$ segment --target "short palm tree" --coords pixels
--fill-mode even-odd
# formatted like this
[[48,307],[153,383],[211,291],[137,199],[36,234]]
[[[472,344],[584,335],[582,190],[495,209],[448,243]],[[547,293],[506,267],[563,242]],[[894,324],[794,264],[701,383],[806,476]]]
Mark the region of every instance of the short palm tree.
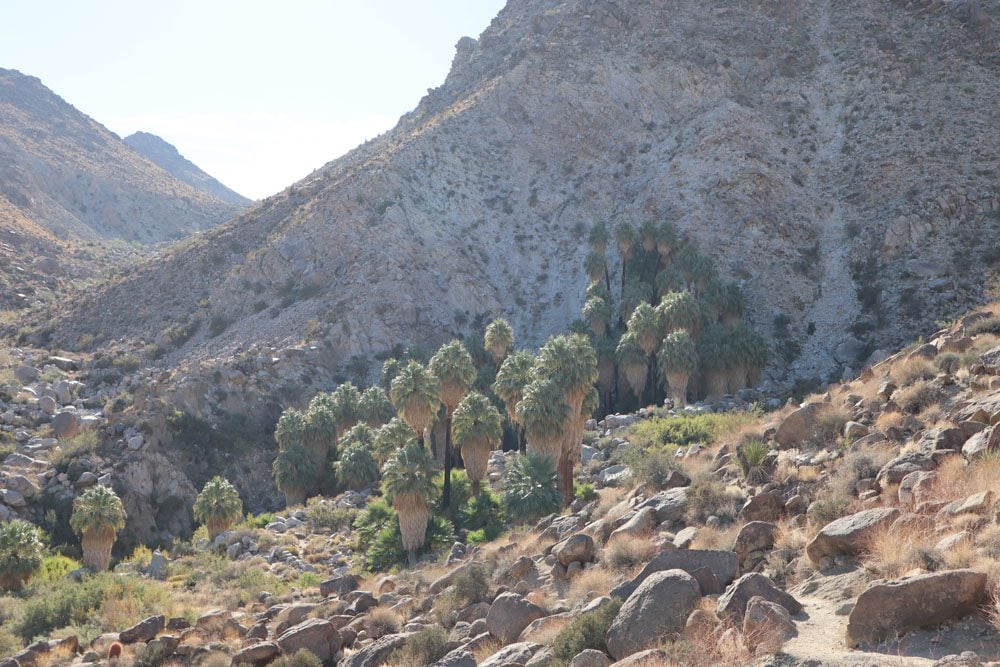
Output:
[[648,367],[647,358],[634,333],[626,332],[619,341],[616,350],[616,357],[618,364],[635,396],[640,399],[647,380]]
[[516,412],[517,406],[523,396],[524,390],[532,380],[536,362],[535,358],[531,353],[522,350],[510,354],[502,363],[492,387],[494,392],[504,403],[508,419],[521,431],[519,447],[523,453],[525,449],[525,442],[523,428]]
[[433,421],[440,403],[438,379],[432,372],[417,362],[410,360],[399,372],[392,382],[390,393],[391,400],[400,415],[417,435],[420,445],[424,446],[424,434]]
[[664,221],[658,227],[656,233],[656,244],[657,250],[662,259],[669,256],[677,242],[677,231],[673,224],[668,221]]
[[661,376],[665,381],[675,408],[686,406],[687,386],[690,378],[696,371],[698,367],[697,345],[685,329],[668,334],[665,338],[657,355],[657,360]]
[[373,428],[377,428],[386,423],[395,416],[395,410],[385,390],[377,386],[372,386],[361,393],[358,404],[358,417],[359,421]]
[[646,253],[650,253],[657,247],[658,227],[654,222],[647,220],[640,225],[638,236],[643,248]]
[[732,366],[733,356],[733,350],[728,344],[728,329],[720,324],[713,324],[706,327],[698,341],[698,355],[700,367],[704,374],[706,392],[709,398],[717,398],[725,394],[729,384],[729,374]]
[[549,458],[538,454],[529,453],[517,457],[508,469],[505,475],[503,497],[507,516],[516,522],[527,523],[536,521],[542,517],[559,511],[561,504],[558,475],[553,461]]
[[373,454],[371,446],[355,442],[341,449],[339,460],[334,464],[337,482],[343,488],[358,490],[369,487],[376,483],[379,478],[379,466]]
[[439,380],[439,395],[445,410],[444,482],[442,500],[444,510],[449,507],[451,498],[451,472],[453,464],[452,441],[452,421],[454,413],[461,401],[468,393],[476,379],[477,373],[472,357],[460,341],[454,340],[440,348],[431,359],[429,365],[431,371]]
[[364,447],[373,448],[376,435],[376,431],[366,424],[359,423],[344,433],[338,443],[339,448],[343,449],[352,446],[360,445]]
[[612,299],[609,287],[603,282],[592,282],[587,286],[586,294],[588,299],[596,297],[611,303]]
[[111,559],[111,551],[118,532],[125,526],[126,514],[121,500],[109,487],[98,485],[90,488],[74,500],[70,524],[73,530],[81,537],[84,565],[93,571],[98,572],[107,570]]
[[336,404],[331,394],[319,393],[311,400],[308,409],[305,414],[306,425],[302,443],[306,448],[318,469],[325,468],[329,459],[335,457],[335,446],[339,434],[336,413]]
[[[646,356],[648,366],[652,366],[655,354],[663,335],[662,317],[659,311],[648,303],[644,301],[633,311],[627,326]],[[656,385],[647,379],[648,390],[647,403],[653,403],[652,389],[651,385]],[[647,370],[647,378],[652,376]]]
[[743,291],[739,285],[735,283],[729,283],[724,288],[721,309],[722,323],[728,325],[732,325],[737,323],[743,316],[745,309],[745,301]]
[[427,524],[434,491],[434,470],[432,462],[424,448],[418,444],[412,442],[399,450],[388,460],[383,469],[382,488],[383,492],[392,503],[397,512],[403,545],[407,552],[411,566],[416,565],[416,551],[424,544]]
[[487,398],[478,392],[472,392],[465,397],[456,409],[453,418],[454,439],[461,452],[467,475],[472,484],[473,496],[478,496],[481,489],[481,481],[486,475],[491,450],[497,447],[502,437],[501,417],[499,412]]
[[594,224],[591,228],[588,237],[588,241],[592,249],[603,256],[605,254],[607,243],[610,239],[610,235],[605,224],[601,222]]
[[305,414],[293,408],[284,411],[281,415],[277,423],[274,436],[279,449],[283,449],[292,444],[303,445],[307,428],[307,422]]
[[395,417],[376,431],[373,446],[373,453],[379,465],[383,465],[397,451],[411,442],[416,442],[416,435],[412,428],[402,419]]
[[702,310],[692,293],[686,290],[681,292],[670,292],[664,295],[658,307],[662,320],[663,332],[667,334],[681,330],[687,330],[696,338],[700,331],[702,320]]
[[276,484],[283,493],[288,507],[304,504],[309,489],[314,487],[319,476],[320,471],[316,469],[308,451],[300,444],[294,443],[280,450],[272,466]]
[[619,252],[624,260],[630,259],[636,248],[638,239],[638,235],[634,227],[630,224],[626,222],[618,225],[615,230],[615,239]]
[[243,504],[236,488],[227,480],[219,476],[215,476],[207,482],[196,498],[193,509],[195,519],[201,522],[206,526],[210,541],[214,541],[217,536],[232,527],[243,515]]
[[686,244],[679,250],[675,259],[675,264],[680,272],[684,276],[690,290],[699,295],[708,281],[716,276],[716,271],[712,261],[700,252],[696,243],[692,241]]
[[658,273],[655,281],[656,293],[661,301],[670,293],[683,291],[687,285],[680,273],[674,267],[669,267],[662,270]]
[[356,424],[358,420],[358,406],[360,399],[360,392],[352,383],[347,382],[338,386],[331,394],[331,409],[336,425],[338,435],[344,433]]
[[41,567],[44,554],[44,548],[37,528],[29,523],[16,518],[0,524],[0,591],[18,591]]
[[582,312],[584,318],[596,336],[603,336],[608,330],[609,324],[613,316],[613,308],[608,300],[598,297],[591,297],[585,303]]
[[389,358],[383,363],[382,370],[379,382],[379,386],[387,392],[390,390],[392,381],[396,376],[404,365],[399,359],[393,358]]
[[624,283],[622,289],[622,295],[620,305],[620,316],[623,321],[627,322],[633,312],[641,303],[650,301],[654,291],[648,284],[636,277],[630,276]]
[[515,410],[518,421],[523,425],[527,439],[527,451],[551,460],[553,467],[558,465],[561,452],[565,424],[570,412],[562,390],[557,382],[547,376],[540,376],[525,387],[523,395]]
[[484,339],[484,346],[490,353],[493,358],[495,364],[498,365],[503,361],[514,342],[514,333],[512,328],[506,320],[501,318],[497,318],[490,323],[485,330]]
[[584,261],[584,270],[590,280],[594,282],[601,281],[603,283],[606,269],[606,261],[604,256],[596,251],[591,251],[586,257]]

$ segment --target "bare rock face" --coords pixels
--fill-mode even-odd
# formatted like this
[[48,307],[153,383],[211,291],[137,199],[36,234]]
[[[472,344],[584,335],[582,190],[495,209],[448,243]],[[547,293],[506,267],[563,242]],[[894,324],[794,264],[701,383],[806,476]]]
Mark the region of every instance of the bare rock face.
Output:
[[859,512],[836,520],[826,525],[807,546],[806,551],[808,557],[816,565],[825,557],[831,558],[841,555],[853,556],[861,551],[866,540],[877,530],[892,523],[900,514],[899,510],[894,508],[877,508]]
[[325,663],[332,661],[342,645],[340,634],[334,625],[325,619],[309,619],[287,630],[277,638],[276,642],[283,653],[287,655],[291,655],[302,649],[307,649]]
[[713,550],[668,550],[658,554],[630,581],[624,583],[612,590],[611,595],[624,600],[630,597],[650,576],[663,571],[678,569],[693,575],[699,570],[705,568],[709,570],[723,587],[735,579],[739,565],[737,554],[731,551]]
[[873,581],[859,597],[849,617],[847,632],[847,645],[851,646],[888,639],[912,629],[935,626],[964,616],[976,610],[985,600],[987,574],[968,570],[954,570],[913,576],[898,580]]
[[607,632],[607,645],[612,656],[619,660],[638,652],[655,646],[666,634],[683,632],[688,617],[701,599],[700,589],[696,580],[684,571],[675,569],[652,574],[627,598]]
[[486,617],[486,623],[489,633],[505,644],[515,641],[531,622],[546,615],[544,610],[516,593],[503,593],[494,600]]
[[785,448],[796,447],[803,445],[813,436],[817,429],[821,416],[831,410],[832,406],[828,403],[817,402],[819,403],[810,403],[799,408],[790,414],[779,424],[773,439],[781,446]]

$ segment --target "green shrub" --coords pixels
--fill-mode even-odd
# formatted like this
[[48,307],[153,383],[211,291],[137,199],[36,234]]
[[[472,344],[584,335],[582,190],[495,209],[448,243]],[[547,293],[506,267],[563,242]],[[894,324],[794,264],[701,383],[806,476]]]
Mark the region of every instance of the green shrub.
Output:
[[716,516],[725,521],[735,519],[741,506],[740,499],[728,493],[724,484],[710,473],[695,478],[689,488],[688,495],[687,523],[702,523],[710,516]]
[[19,590],[22,584],[36,574],[42,566],[44,549],[39,531],[33,524],[17,519],[0,523],[0,588],[11,590]]
[[72,461],[87,455],[97,452],[101,444],[99,437],[96,431],[88,429],[81,432],[75,436],[60,443],[59,451],[51,458],[52,465],[64,473]]
[[34,578],[35,583],[47,583],[57,581],[64,578],[70,573],[81,568],[82,564],[71,558],[57,554],[44,557],[40,569]]
[[435,663],[446,655],[449,649],[448,634],[442,627],[433,626],[421,630],[407,637],[405,645],[395,652],[389,661],[390,664],[409,665],[427,665]]
[[581,652],[588,649],[593,649],[608,653],[608,649],[606,641],[607,633],[621,606],[621,601],[615,600],[604,605],[597,610],[577,617],[559,632],[552,644],[553,652],[556,659],[568,662]]
[[290,656],[283,656],[270,663],[271,667],[322,667],[322,663],[316,655],[306,649],[302,649]]
[[314,530],[321,529],[336,531],[347,529],[351,527],[358,515],[358,510],[337,507],[331,502],[311,500],[306,510],[306,518]]
[[673,445],[682,446],[695,443],[713,444],[718,438],[758,419],[761,414],[759,410],[749,410],[693,415],[679,415],[641,420],[629,429],[629,441],[643,449],[656,445]]
[[990,318],[977,321],[969,327],[968,332],[971,335],[987,334],[1000,335],[1000,317],[990,317]]
[[490,489],[484,489],[479,495],[470,499],[459,509],[457,519],[457,527],[473,532],[482,532],[481,541],[477,535],[477,541],[487,542],[497,538],[503,531],[503,510],[499,499]]
[[758,439],[750,439],[739,446],[737,450],[737,459],[746,481],[752,485],[762,484],[770,477],[769,464],[770,448],[765,441]]
[[133,667],[160,667],[166,664],[173,654],[173,650],[165,644],[157,643],[143,646],[137,650],[134,659]]
[[558,484],[558,477],[553,464],[548,458],[529,453],[517,457],[506,472],[504,490],[504,504],[507,516],[513,521],[524,523],[536,521],[541,517],[560,511],[562,504],[562,499]]
[[850,511],[850,500],[841,497],[817,500],[810,504],[808,511],[808,517],[810,521],[817,525],[823,526],[835,520],[847,515]]
[[265,512],[258,515],[254,515],[251,513],[247,513],[245,520],[237,528],[250,529],[261,529],[274,522],[275,516],[274,514]]
[[955,373],[961,366],[961,357],[957,354],[953,352],[948,352],[938,355],[935,360],[935,363],[939,371],[950,374]]
[[584,483],[574,482],[574,497],[584,502],[590,502],[600,498],[592,483]]
[[[383,524],[369,541],[365,550],[365,568],[372,572],[385,571],[395,567],[404,566],[407,562],[407,553],[403,546],[401,534],[395,512],[393,510],[388,524]],[[430,553],[451,546],[455,541],[454,529],[450,521],[440,516],[432,515],[428,519],[424,545],[419,553]]]
[[662,489],[671,474],[679,468],[673,454],[673,449],[660,447],[642,448],[635,446],[627,449],[623,459],[631,471],[633,481],[638,484],[651,486],[657,489]]

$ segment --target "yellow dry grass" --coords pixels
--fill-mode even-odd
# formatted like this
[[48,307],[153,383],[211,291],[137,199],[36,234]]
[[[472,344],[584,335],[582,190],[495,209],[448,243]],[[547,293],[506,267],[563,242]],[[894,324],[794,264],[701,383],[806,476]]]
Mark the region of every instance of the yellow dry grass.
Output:
[[691,544],[691,549],[726,550],[731,549],[734,543],[740,528],[739,525],[734,524],[723,528],[716,528],[708,526],[699,527],[695,540]]
[[595,566],[587,569],[572,579],[564,597],[567,603],[574,606],[608,594],[624,578],[601,566]]

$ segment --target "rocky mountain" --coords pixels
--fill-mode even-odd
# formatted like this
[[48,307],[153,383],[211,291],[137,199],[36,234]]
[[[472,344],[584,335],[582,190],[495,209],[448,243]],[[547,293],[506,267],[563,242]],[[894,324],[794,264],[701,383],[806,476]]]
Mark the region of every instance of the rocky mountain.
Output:
[[238,211],[242,206],[184,183],[129,147],[120,138],[53,93],[37,79],[13,70],[0,69],[0,198],[6,211],[0,219],[5,228],[14,228],[22,217],[61,241],[121,239],[146,243],[175,239],[214,226]]
[[149,263],[65,313],[54,334],[65,343],[87,334],[154,340],[168,323],[202,318],[215,324],[188,338],[176,354],[195,358],[234,352],[257,340],[287,346],[308,336],[343,361],[384,351],[399,343],[417,343],[428,349],[486,316],[503,314],[513,322],[520,342],[535,343],[577,319],[587,283],[582,267],[590,224],[671,220],[713,257],[725,277],[743,283],[752,326],[770,337],[776,360],[771,381],[838,375],[980,300],[984,276],[1000,259],[996,244],[1000,215],[1000,127],[994,115],[1000,95],[997,1],[788,0],[764,3],[746,1],[642,0],[625,4],[594,0],[511,0],[479,39],[460,39],[450,74],[393,128],[226,224]]
[[165,170],[179,180],[199,190],[236,207],[244,207],[250,204],[250,200],[227,187],[181,155],[175,147],[158,136],[145,132],[137,132],[124,138],[125,143],[134,150]]

